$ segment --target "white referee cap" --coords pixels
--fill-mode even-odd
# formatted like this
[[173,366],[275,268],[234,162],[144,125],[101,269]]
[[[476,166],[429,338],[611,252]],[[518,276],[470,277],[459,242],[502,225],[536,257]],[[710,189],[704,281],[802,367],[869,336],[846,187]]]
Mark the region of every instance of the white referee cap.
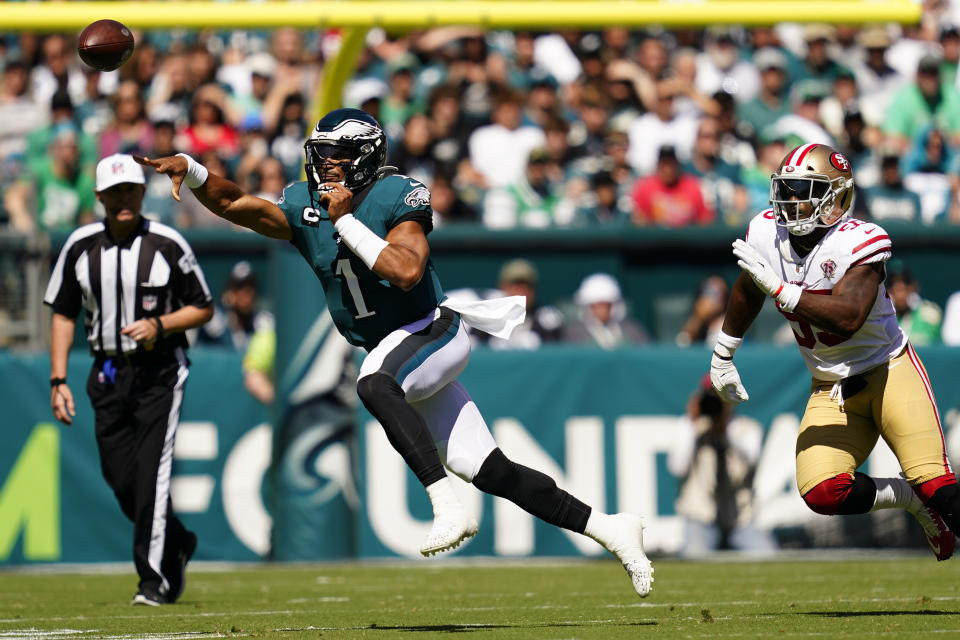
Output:
[[100,160],[96,168],[96,189],[98,193],[122,183],[128,183],[145,184],[145,177],[141,166],[135,161],[131,155],[123,154],[113,154]]

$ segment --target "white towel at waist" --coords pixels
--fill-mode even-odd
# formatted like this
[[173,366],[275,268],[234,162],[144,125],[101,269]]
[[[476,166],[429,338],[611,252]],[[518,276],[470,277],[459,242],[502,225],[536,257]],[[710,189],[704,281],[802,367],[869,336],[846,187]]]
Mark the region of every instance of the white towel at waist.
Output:
[[467,324],[488,334],[508,340],[513,330],[525,321],[526,307],[525,296],[509,296],[489,299],[479,300],[447,299],[439,305],[448,308],[458,313]]

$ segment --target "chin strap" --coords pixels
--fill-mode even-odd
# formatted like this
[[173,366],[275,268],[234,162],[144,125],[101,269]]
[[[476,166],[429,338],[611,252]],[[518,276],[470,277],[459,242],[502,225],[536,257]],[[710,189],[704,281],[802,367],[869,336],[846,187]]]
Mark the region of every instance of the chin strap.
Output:
[[386,165],[377,169],[374,175],[374,181],[399,173],[399,169],[394,166]]

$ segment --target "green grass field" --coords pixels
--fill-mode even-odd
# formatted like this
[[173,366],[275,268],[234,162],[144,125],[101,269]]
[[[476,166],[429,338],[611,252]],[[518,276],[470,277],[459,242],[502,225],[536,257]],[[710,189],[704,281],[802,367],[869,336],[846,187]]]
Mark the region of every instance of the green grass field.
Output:
[[655,560],[656,582],[650,598],[637,599],[623,570],[613,561],[504,562],[492,559],[381,564],[251,565],[225,568],[210,564],[191,567],[187,588],[180,603],[157,608],[127,606],[136,586],[132,569],[119,574],[0,571],[0,638],[196,639],[201,638],[384,638],[428,639],[463,634],[476,638],[599,639],[640,638],[960,638],[960,584],[957,560],[938,564],[928,555],[895,556],[835,551],[776,562],[740,561],[690,562],[668,559]]

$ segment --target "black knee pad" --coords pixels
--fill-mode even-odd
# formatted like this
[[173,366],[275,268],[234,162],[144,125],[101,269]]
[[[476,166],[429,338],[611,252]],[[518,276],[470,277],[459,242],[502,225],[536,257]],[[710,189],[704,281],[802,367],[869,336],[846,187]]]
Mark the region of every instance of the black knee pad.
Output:
[[378,418],[391,403],[405,399],[405,393],[395,379],[391,376],[379,372],[361,378],[357,384],[357,393],[364,405],[372,415]]
[[473,484],[483,492],[500,497],[506,497],[513,490],[517,488],[519,481],[519,465],[509,460],[499,448],[495,448],[483,462],[479,471],[473,480]]

